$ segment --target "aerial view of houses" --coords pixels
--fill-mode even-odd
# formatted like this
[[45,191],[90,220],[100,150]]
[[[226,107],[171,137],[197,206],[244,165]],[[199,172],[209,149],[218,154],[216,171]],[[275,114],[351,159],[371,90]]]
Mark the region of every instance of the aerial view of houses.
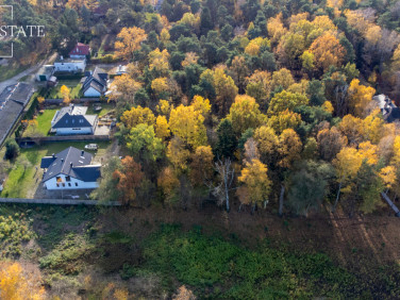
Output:
[[90,165],[93,155],[84,151],[73,147],[70,147],[58,153],[43,157],[41,161],[41,168],[45,169],[43,180],[44,184],[48,190],[67,189],[92,189],[98,187],[97,181],[100,176],[100,169],[101,165]]
[[0,5],[0,254],[0,300],[28,299],[186,299],[400,299],[400,1],[201,0],[65,1],[7,1]]
[[84,106],[80,106],[72,104],[70,106],[62,108],[56,112],[51,122],[51,132],[57,135],[63,135],[86,134],[94,134],[98,123],[98,115],[87,115],[86,113],[88,108]]

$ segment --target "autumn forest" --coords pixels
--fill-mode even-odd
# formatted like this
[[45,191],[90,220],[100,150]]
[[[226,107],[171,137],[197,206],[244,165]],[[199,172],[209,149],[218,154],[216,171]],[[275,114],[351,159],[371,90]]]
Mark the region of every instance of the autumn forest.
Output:
[[[400,297],[400,279],[398,221],[385,199],[399,206],[400,182],[400,75],[400,2],[392,0],[189,0],[4,0],[1,4],[14,4],[16,19],[25,24],[45,24],[48,31],[44,40],[21,39],[16,46],[15,60],[22,66],[31,65],[55,52],[66,56],[78,41],[92,48],[90,62],[94,65],[126,65],[126,72],[112,77],[102,103],[114,107],[116,118],[113,146],[120,154],[107,156],[102,162],[99,187],[90,193],[90,198],[99,201],[100,206],[67,208],[38,206],[0,207],[0,241],[8,231],[24,229],[23,233],[14,236],[13,247],[31,239],[37,240],[37,245],[16,253],[14,247],[0,264],[0,299],[42,299],[216,299],[276,299],[310,298],[393,299]],[[15,291],[16,281],[28,281],[23,285]],[[121,206],[107,207],[116,200]]]

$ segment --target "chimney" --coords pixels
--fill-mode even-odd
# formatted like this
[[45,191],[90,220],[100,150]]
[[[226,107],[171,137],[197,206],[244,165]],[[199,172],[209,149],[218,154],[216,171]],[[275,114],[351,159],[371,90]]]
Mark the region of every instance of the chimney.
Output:
[[64,158],[61,158],[61,162],[64,162]]
[[81,156],[84,156],[84,150],[81,151]]
[[74,163],[70,162],[70,166],[72,169],[73,164]]
[[52,153],[52,156],[54,160],[56,157],[54,153]]

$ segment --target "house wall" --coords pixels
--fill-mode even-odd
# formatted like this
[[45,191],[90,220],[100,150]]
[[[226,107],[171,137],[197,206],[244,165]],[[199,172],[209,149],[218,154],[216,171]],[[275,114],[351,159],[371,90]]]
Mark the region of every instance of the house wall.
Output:
[[[60,174],[61,181],[57,182],[57,176],[50,179],[44,182],[45,185],[48,190],[65,190],[86,189],[93,189],[98,187],[98,183],[96,181],[92,182],[84,182],[75,178],[71,177],[70,176],[70,181],[66,181],[66,177],[64,174]],[[59,186],[57,186],[57,183],[58,183]],[[62,185],[64,184],[65,186]],[[71,186],[68,185],[70,184]]]
[[86,56],[84,55],[70,55],[70,58],[75,59],[86,59]]
[[100,97],[101,95],[101,93],[100,93],[92,87],[90,87],[84,92],[84,96],[87,97]]
[[59,135],[69,135],[88,134],[93,134],[93,128],[91,127],[77,127],[73,128],[60,128],[56,129],[56,134]]
[[64,61],[56,62],[54,63],[55,71],[70,72],[75,72],[82,71],[82,72],[85,70],[86,64],[85,60],[80,61],[82,62],[70,62]]

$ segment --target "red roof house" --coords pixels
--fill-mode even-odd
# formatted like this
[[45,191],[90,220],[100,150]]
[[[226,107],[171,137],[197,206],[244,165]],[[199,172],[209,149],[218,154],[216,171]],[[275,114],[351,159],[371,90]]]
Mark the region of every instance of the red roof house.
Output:
[[73,49],[69,54],[70,58],[75,58],[80,59],[85,58],[90,54],[90,50],[89,46],[82,43],[77,43],[75,47]]

